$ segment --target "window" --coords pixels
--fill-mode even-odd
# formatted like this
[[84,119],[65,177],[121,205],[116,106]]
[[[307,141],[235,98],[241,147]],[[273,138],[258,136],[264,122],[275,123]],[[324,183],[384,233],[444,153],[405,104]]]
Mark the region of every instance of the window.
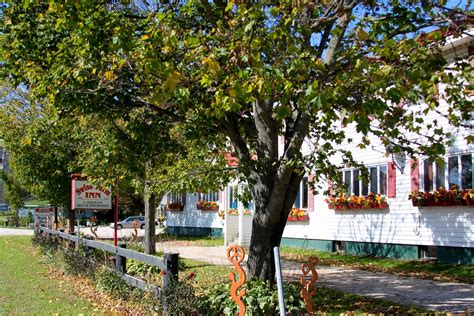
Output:
[[361,169],[346,170],[342,172],[344,183],[347,189],[346,194],[350,196],[351,195],[359,196],[361,195],[366,196],[371,192],[376,194],[387,195],[387,165],[380,165],[378,166],[374,166],[368,167],[369,177],[369,181],[368,183],[360,179],[361,173]]
[[428,158],[423,161],[423,168],[421,169],[423,173],[420,178],[423,182],[420,187],[426,192],[433,191],[443,187],[445,189],[457,186],[463,189],[468,189],[473,188],[473,171],[472,167],[473,163],[472,158],[473,160],[472,154],[464,154],[445,158],[443,161],[434,162]]
[[228,194],[229,202],[229,207],[232,209],[237,209],[238,205],[238,198],[237,200],[238,192],[238,186],[236,185],[231,185],[233,186],[229,186]]
[[181,203],[184,205],[186,201],[186,194],[176,193],[169,193],[168,196],[168,203]]
[[309,191],[308,182],[308,178],[304,177],[300,183],[299,189],[295,199],[294,207],[297,208],[307,209],[308,207],[308,189]]
[[209,202],[218,202],[218,192],[213,191],[209,190],[208,192],[204,193],[199,193],[199,200],[203,200]]

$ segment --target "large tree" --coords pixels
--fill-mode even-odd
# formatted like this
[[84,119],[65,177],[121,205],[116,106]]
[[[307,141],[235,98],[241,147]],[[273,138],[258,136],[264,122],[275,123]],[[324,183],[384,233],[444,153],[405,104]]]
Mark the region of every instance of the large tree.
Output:
[[[470,64],[459,61],[448,71],[440,50],[449,36],[461,36],[467,26],[466,14],[461,7],[447,8],[445,1],[359,1],[355,0],[254,2],[193,0],[189,1],[86,1],[82,2],[28,1],[9,1],[3,12],[4,26],[2,30],[3,72],[16,82],[26,84],[34,96],[49,98],[60,111],[89,113],[94,112],[104,116],[128,117],[136,112],[151,116],[146,125],[164,121],[180,125],[183,139],[209,141],[209,152],[222,152],[230,143],[239,161],[238,173],[249,183],[255,204],[248,268],[251,276],[272,280],[274,275],[272,248],[279,243],[304,172],[313,174],[315,183],[322,179],[339,177],[333,156],[343,154],[345,164],[356,164],[349,152],[337,149],[336,145],[348,140],[341,125],[354,124],[363,138],[360,147],[367,146],[371,137],[376,137],[393,150],[413,154],[417,151],[442,152],[446,137],[436,121],[423,128],[423,111],[436,110],[438,105],[437,86],[441,83],[447,84],[446,98],[450,103],[449,122],[459,125],[472,108],[465,95],[470,77]],[[412,147],[408,136],[419,132],[427,141]],[[301,150],[304,140],[312,142],[310,154],[303,155]],[[421,100],[428,104],[426,109],[407,108]],[[279,153],[279,135],[284,139],[283,153]],[[216,142],[216,135],[223,135],[228,142]],[[430,31],[438,28],[427,36],[419,35],[424,31]]]

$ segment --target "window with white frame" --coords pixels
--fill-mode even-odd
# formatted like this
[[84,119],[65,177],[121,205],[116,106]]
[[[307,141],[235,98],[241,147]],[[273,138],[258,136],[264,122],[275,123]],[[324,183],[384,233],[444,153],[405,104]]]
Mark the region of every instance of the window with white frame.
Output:
[[378,165],[376,166],[369,166],[367,167],[369,174],[369,182],[363,181],[361,178],[361,170],[359,169],[344,170],[342,173],[343,180],[346,188],[347,188],[346,194],[350,196],[350,195],[361,196],[365,196],[371,193],[385,195],[387,194],[387,165]]
[[307,209],[308,207],[308,189],[309,191],[308,182],[308,178],[304,177],[300,183],[298,192],[295,199],[294,207],[296,208]]
[[169,193],[168,196],[168,203],[181,203],[184,205],[186,201],[186,194],[184,193]]
[[442,161],[434,161],[430,159],[424,159],[420,168],[420,187],[423,191],[427,192],[436,190],[440,188],[449,189],[456,186],[462,189],[469,189],[474,187],[473,164],[473,155],[470,153],[466,154],[462,154],[445,157]]
[[218,192],[209,190],[205,193],[199,193],[199,200],[203,200],[209,202],[218,202]]
[[231,209],[237,209],[238,205],[238,186],[236,185],[230,185],[228,191],[228,204]]

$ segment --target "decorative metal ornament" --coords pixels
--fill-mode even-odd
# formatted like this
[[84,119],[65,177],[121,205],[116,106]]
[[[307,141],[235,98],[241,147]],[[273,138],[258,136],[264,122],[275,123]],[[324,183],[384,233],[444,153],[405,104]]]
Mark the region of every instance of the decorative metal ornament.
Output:
[[66,228],[65,230],[67,234],[70,234],[71,230],[71,228],[70,219],[67,219],[66,224]]
[[90,219],[90,228],[91,232],[95,237],[95,239],[98,239],[98,236],[96,232],[97,232],[98,227],[97,226],[93,226],[97,223],[97,218],[96,216],[92,216]]
[[229,278],[232,282],[230,289],[230,292],[233,299],[239,307],[239,316],[245,315],[246,309],[246,305],[241,299],[246,293],[246,289],[241,289],[237,294],[238,288],[245,284],[246,280],[246,275],[243,269],[239,264],[245,259],[245,250],[241,246],[237,245],[230,245],[227,250],[227,256],[228,260],[232,263],[239,275],[238,281],[236,281],[236,276],[234,272],[229,272]]
[[136,241],[138,236],[138,232],[137,230],[140,224],[140,223],[138,220],[134,220],[132,223],[133,233],[132,231],[131,238],[132,242],[134,242]]
[[[302,287],[300,294],[304,301],[307,309],[307,313],[313,313],[313,305],[311,299],[316,293],[315,284],[318,278],[318,274],[315,267],[320,261],[320,259],[316,257],[310,257],[308,262],[301,265],[301,271],[303,272],[303,276],[300,280]],[[305,276],[308,276],[311,271],[312,277],[310,281],[306,281]]]

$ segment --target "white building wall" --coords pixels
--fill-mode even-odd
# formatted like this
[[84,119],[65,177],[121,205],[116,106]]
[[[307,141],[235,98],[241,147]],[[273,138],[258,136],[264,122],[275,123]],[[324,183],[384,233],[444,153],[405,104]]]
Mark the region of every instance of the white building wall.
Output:
[[463,206],[451,207],[427,207],[423,208],[413,207],[408,197],[410,190],[410,167],[407,163],[402,173],[397,169],[397,198],[388,199],[389,209],[365,209],[341,211],[330,209],[325,201],[325,196],[319,195],[314,196],[314,211],[309,213],[310,220],[306,223],[294,222],[288,222],[282,237],[292,238],[362,242],[419,245],[431,245],[461,247],[474,247],[474,215],[473,208]]
[[[218,215],[218,211],[202,211],[197,209],[197,205],[199,197],[199,193],[187,193],[186,196],[186,203],[183,211],[166,211],[167,226],[192,227],[213,228],[223,228],[223,221]],[[219,209],[224,209],[222,204]]]

